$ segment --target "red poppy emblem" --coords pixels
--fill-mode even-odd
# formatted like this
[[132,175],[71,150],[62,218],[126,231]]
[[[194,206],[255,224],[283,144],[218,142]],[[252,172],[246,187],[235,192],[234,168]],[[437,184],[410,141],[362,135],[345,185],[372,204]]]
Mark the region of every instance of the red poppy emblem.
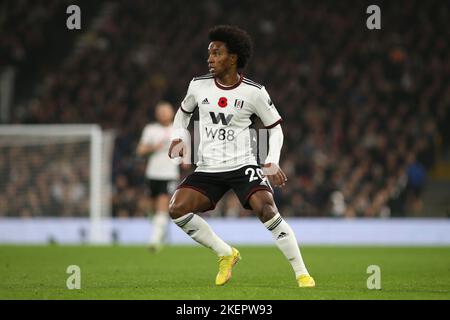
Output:
[[227,98],[223,97],[221,97],[218,102],[219,107],[223,108],[227,106]]

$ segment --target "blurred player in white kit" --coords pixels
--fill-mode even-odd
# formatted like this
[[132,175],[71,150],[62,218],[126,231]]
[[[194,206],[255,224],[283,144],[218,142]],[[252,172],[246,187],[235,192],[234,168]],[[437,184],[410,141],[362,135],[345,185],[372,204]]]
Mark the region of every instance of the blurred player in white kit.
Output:
[[171,141],[172,129],[172,124],[174,116],[173,106],[169,102],[161,101],[156,105],[155,112],[156,122],[146,125],[144,129],[136,151],[138,156],[144,157],[148,157],[146,169],[146,183],[151,197],[154,215],[152,221],[152,230],[150,238],[149,249],[153,252],[157,252],[162,248],[167,232],[169,218],[168,211],[169,200],[176,188],[180,176],[179,159],[175,161],[167,159],[167,155]]

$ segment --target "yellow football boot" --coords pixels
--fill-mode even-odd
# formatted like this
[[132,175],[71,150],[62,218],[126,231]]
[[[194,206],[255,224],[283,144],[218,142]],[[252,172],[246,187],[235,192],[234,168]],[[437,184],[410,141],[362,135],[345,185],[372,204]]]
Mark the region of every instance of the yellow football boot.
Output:
[[310,288],[315,287],[315,282],[313,278],[309,275],[306,274],[302,275],[301,275],[297,278],[298,286],[304,288]]
[[221,286],[228,282],[232,275],[232,270],[234,266],[241,258],[241,256],[238,250],[234,248],[232,248],[232,254],[229,256],[221,256],[219,259],[219,271],[216,277],[216,282],[215,280],[216,285]]

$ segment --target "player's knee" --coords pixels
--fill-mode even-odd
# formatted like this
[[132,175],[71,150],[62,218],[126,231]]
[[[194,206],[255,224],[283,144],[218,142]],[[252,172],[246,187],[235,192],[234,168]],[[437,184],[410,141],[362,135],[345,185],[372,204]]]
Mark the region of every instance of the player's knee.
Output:
[[258,213],[259,217],[261,221],[265,222],[271,219],[275,216],[277,212],[277,208],[271,203],[264,203]]
[[188,213],[184,205],[179,201],[170,201],[169,206],[169,214],[172,219],[176,219]]

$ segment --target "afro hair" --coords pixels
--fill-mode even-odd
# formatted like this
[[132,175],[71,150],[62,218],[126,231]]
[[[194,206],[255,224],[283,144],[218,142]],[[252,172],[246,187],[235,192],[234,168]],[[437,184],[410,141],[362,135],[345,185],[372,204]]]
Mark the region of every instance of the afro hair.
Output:
[[210,41],[219,41],[224,42],[227,48],[229,53],[236,54],[238,55],[237,66],[239,68],[245,68],[252,54],[253,46],[251,38],[247,32],[235,26],[227,25],[220,25],[216,26],[209,31],[209,37]]

